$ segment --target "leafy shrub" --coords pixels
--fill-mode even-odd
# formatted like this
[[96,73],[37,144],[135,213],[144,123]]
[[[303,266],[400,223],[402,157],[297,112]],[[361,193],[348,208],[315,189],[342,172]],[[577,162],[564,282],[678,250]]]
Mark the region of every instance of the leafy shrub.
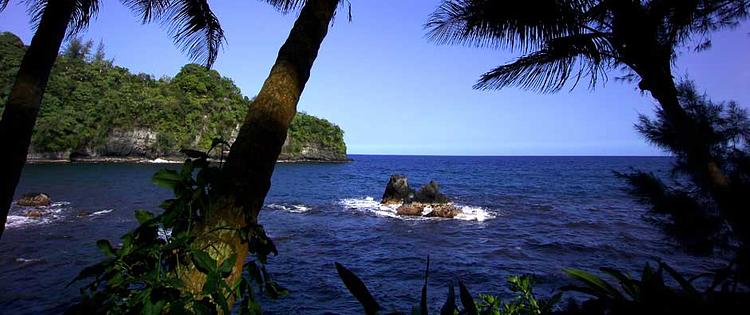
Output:
[[[237,258],[236,253],[224,261],[216,261],[208,252],[212,244],[197,241],[205,231],[195,228],[211,215],[211,205],[214,201],[214,190],[221,168],[208,164],[208,152],[183,150],[189,157],[179,171],[165,169],[157,172],[152,179],[155,184],[173,190],[175,198],[164,201],[160,207],[165,211],[158,215],[144,211],[135,211],[140,226],[122,236],[122,246],[114,247],[106,240],[97,240],[97,246],[106,255],[106,259],[83,270],[71,283],[87,278],[94,279],[81,290],[82,300],[67,311],[72,314],[90,314],[94,313],[123,314],[143,313],[148,314],[214,314],[219,311],[227,315],[235,308],[242,314],[260,314],[261,310],[253,291],[253,284],[273,298],[285,295],[287,291],[273,281],[265,268],[268,255],[278,253],[273,243],[266,235],[261,225],[255,225],[245,229],[232,230],[244,241],[249,243],[249,249],[252,259],[243,265],[245,272],[236,284],[227,284],[227,278],[232,274]],[[192,292],[187,286],[185,276],[189,269],[193,266],[206,277],[201,292]],[[215,139],[211,149],[227,143]],[[229,303],[235,298],[240,300],[235,307]],[[218,226],[213,229],[229,229],[228,227]]]

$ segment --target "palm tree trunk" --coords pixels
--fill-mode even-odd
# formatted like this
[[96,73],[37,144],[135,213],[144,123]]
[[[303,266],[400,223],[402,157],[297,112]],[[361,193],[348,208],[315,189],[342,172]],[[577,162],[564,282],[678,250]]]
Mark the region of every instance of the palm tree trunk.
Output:
[[49,77],[74,9],[75,0],[54,0],[48,1],[37,30],[25,55],[20,66],[15,82],[10,92],[0,123],[0,147],[4,150],[0,156],[0,237],[2,236],[10,207],[27,155],[33,129]]
[[[222,172],[221,196],[207,222],[200,229],[198,243],[203,244],[211,244],[210,256],[220,262],[234,254],[239,256],[232,274],[227,280],[230,285],[235,283],[240,277],[248,250],[248,246],[233,229],[247,229],[257,223],[257,218],[271,183],[271,177],[290,123],[296,113],[296,106],[310,74],[312,66],[338,4],[338,0],[307,0],[286,41],[281,48],[269,75],[256,98],[249,106],[248,111],[237,138],[233,144]],[[191,268],[182,273],[190,290],[195,293],[199,293],[205,280],[205,275]],[[216,227],[229,227],[220,230]]]

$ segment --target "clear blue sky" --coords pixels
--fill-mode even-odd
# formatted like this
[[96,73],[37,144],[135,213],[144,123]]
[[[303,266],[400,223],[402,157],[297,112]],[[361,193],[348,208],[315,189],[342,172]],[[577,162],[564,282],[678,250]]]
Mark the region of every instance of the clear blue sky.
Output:
[[[354,20],[349,24],[342,11],[325,40],[298,109],[334,121],[345,130],[349,153],[364,154],[511,155],[655,155],[661,152],[647,144],[633,129],[638,113],[652,114],[654,105],[650,97],[643,95],[631,84],[614,81],[614,73],[605,87],[590,91],[584,87],[549,95],[541,95],[513,88],[496,91],[475,91],[470,88],[480,74],[515,57],[511,52],[500,50],[444,46],[438,46],[426,40],[423,25],[427,17],[438,4],[439,0],[386,0],[372,1],[352,0]],[[228,41],[214,68],[232,79],[250,98],[257,93],[294,21],[294,14],[283,16],[261,1],[220,1],[210,2],[225,30]],[[157,24],[141,25],[138,18],[117,1],[106,0],[102,5],[98,18],[83,35],[87,39],[104,40],[107,52],[118,64],[137,72],[146,72],[156,76],[176,74],[182,65],[190,61],[173,45],[168,33]],[[750,26],[746,24],[737,29],[714,34],[712,50],[695,54],[686,49],[676,62],[676,73],[692,79],[715,100],[735,99],[747,108],[750,102]],[[0,16],[0,31],[12,31],[29,43],[32,33],[24,7],[16,0]]]

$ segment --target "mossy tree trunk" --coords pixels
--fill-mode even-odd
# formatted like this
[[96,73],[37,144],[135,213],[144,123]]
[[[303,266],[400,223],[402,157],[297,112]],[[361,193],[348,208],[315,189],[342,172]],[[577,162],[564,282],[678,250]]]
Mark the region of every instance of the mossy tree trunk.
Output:
[[75,0],[54,0],[48,1],[40,20],[37,30],[25,54],[19,69],[15,82],[12,87],[0,121],[0,147],[3,151],[0,155],[0,237],[2,236],[10,207],[27,156],[32,134],[49,76],[57,56],[73,13]]
[[[231,285],[240,279],[242,268],[248,252],[248,244],[242,241],[236,230],[246,229],[256,224],[258,215],[271,184],[271,177],[291,122],[296,112],[296,107],[332,18],[339,0],[308,0],[302,9],[286,41],[281,48],[269,75],[256,98],[251,103],[237,138],[233,144],[223,169],[219,201],[213,208],[213,212],[206,223],[200,228],[198,244],[212,244],[209,254],[220,263],[235,253],[238,258],[232,273],[226,281]],[[191,291],[199,293],[205,280],[205,275],[191,267],[183,275]]]

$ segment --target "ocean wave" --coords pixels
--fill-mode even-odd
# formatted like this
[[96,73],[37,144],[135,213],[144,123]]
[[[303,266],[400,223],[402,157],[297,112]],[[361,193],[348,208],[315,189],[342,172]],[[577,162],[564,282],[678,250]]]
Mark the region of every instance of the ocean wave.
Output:
[[106,210],[102,210],[91,213],[90,216],[96,216],[105,214],[109,213],[113,211],[113,209],[104,209]]
[[266,207],[270,209],[285,211],[293,213],[303,213],[307,212],[312,209],[311,208],[305,205],[299,204],[286,204],[288,205],[280,204],[275,204],[271,203],[273,204],[268,204]]
[[[59,202],[52,202],[49,206],[33,207],[19,206],[14,204],[10,214],[7,216],[6,229],[22,228],[27,226],[44,225],[62,221],[69,217],[92,216],[100,216],[112,212],[114,209],[107,209],[96,211],[90,214],[83,215],[71,206],[70,202],[63,201]],[[29,212],[37,212],[32,215]]]
[[[445,218],[439,218],[419,216],[403,216],[397,214],[398,205],[384,205],[370,196],[363,198],[347,198],[339,200],[339,204],[348,209],[371,213],[381,217],[387,217],[405,220],[440,220]],[[485,208],[472,206],[455,204],[462,212],[452,219],[468,221],[476,221],[481,222],[490,219],[496,218],[498,214]],[[429,213],[429,210],[424,211]]]

